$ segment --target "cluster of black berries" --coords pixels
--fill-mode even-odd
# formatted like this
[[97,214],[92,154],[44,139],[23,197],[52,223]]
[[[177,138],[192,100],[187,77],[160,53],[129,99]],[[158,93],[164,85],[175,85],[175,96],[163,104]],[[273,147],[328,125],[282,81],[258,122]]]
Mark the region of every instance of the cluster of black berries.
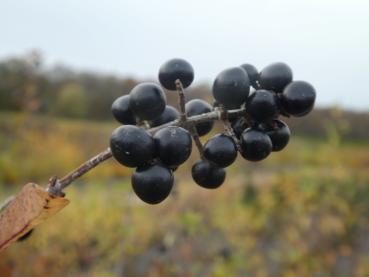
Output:
[[[259,161],[266,158],[272,151],[280,151],[287,145],[290,135],[290,130],[284,122],[278,119],[280,115],[297,117],[305,115],[312,110],[316,96],[315,90],[309,83],[302,81],[293,81],[292,69],[284,63],[273,63],[259,72],[253,65],[248,64],[224,70],[215,79],[212,90],[215,100],[213,106],[199,98],[180,104],[180,112],[173,107],[166,105],[166,99],[163,89],[155,83],[142,83],[134,87],[129,94],[119,98],[112,104],[112,111],[115,118],[124,125],[116,129],[111,136],[110,147],[114,158],[124,166],[137,168],[132,177],[133,189],[139,198],[150,204],[160,203],[169,195],[173,185],[173,172],[190,157],[193,137],[201,155],[201,159],[192,166],[192,177],[197,184],[206,188],[217,188],[225,181],[225,168],[229,166],[236,160],[238,151],[247,161]],[[159,73],[160,84],[167,90],[177,90],[182,97],[184,89],[191,85],[194,78],[194,70],[187,61],[180,59],[172,59],[161,66]],[[186,119],[197,115],[214,113],[219,111],[219,117],[223,122],[225,131],[212,137],[203,146],[198,138],[209,133],[213,126],[214,117],[198,122],[190,122]],[[148,130],[151,126],[156,128]]]

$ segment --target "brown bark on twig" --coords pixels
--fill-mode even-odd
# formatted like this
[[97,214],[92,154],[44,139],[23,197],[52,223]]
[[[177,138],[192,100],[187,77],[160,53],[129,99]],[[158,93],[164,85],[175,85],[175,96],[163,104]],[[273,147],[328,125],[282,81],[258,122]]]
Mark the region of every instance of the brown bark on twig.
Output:
[[181,126],[187,129],[190,133],[192,137],[199,152],[201,158],[203,158],[203,147],[201,142],[194,122],[189,122],[187,118],[186,110],[185,105],[186,100],[185,99],[184,89],[182,84],[180,80],[179,79],[175,81],[176,85],[176,89],[178,93],[178,99],[179,104],[178,105],[181,113],[180,122]]
[[228,111],[224,109],[221,105],[220,110],[221,115],[220,115],[223,125],[225,131],[227,135],[229,135],[233,140],[236,146],[238,152],[241,153],[241,148],[240,143],[234,132],[229,120],[228,115]]
[[200,140],[200,138],[197,131],[196,127],[194,126],[195,125],[191,126],[190,132],[192,136],[196,146],[199,152],[199,154],[202,160],[203,158],[204,160],[203,151],[203,146]]
[[109,148],[104,151],[89,160],[80,166],[76,169],[65,176],[61,179],[59,181],[56,177],[51,178],[49,186],[47,190],[51,195],[58,196],[63,196],[62,190],[70,184],[76,179],[83,175],[101,163],[112,157],[112,153]]
[[185,104],[185,98],[184,89],[182,84],[180,80],[179,79],[175,82],[176,85],[176,89],[178,93],[179,97],[179,104],[180,116],[180,120],[182,123],[186,122],[187,117],[186,113]]

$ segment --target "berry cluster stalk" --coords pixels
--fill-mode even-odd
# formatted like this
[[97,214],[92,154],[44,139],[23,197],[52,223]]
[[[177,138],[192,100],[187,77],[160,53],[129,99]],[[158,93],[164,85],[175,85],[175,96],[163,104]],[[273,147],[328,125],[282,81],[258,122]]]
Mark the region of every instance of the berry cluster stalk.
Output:
[[[241,148],[240,143],[236,135],[235,134],[233,129],[229,120],[229,116],[228,112],[224,107],[223,105],[219,105],[221,106],[218,108],[220,112],[220,120],[222,121],[224,130],[225,133],[232,138],[236,146],[238,152],[241,153]],[[244,118],[246,119],[247,116],[246,113]]]
[[[219,120],[223,120],[224,116],[222,110],[219,109],[206,113],[189,117],[186,116],[185,105],[185,98],[182,84],[178,79],[176,84],[179,95],[179,103],[181,114],[180,118],[171,122],[146,130],[152,134],[163,128],[171,126],[181,126],[189,130],[193,138],[201,156],[202,156],[202,144],[196,130],[195,125],[199,123]],[[105,161],[112,157],[112,153],[109,147],[103,151],[87,161],[74,170],[59,180],[56,176],[50,178],[49,183],[46,189],[50,195],[59,196],[64,196],[63,190],[77,179]],[[234,118],[246,115],[246,108],[241,108],[227,111],[227,118]],[[230,128],[225,128],[229,131]]]
[[175,83],[176,85],[176,89],[178,93],[179,97],[179,108],[181,113],[180,117],[180,121],[183,123],[185,123],[187,120],[187,118],[185,104],[185,98],[184,89],[182,84],[180,80],[178,78]]
[[184,91],[183,86],[180,80],[178,78],[175,83],[176,83],[176,89],[178,93],[179,97],[179,106],[181,114],[180,120],[181,126],[187,129],[190,133],[192,137],[199,152],[201,158],[203,158],[203,146],[201,142],[194,122],[188,123],[185,104],[186,103]]

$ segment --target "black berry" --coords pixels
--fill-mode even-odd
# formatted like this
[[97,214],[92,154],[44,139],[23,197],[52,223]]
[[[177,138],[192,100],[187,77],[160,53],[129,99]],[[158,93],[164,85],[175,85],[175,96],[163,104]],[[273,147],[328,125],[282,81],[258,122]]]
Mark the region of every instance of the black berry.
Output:
[[180,115],[177,109],[171,106],[167,105],[164,111],[161,115],[150,122],[151,127],[155,127],[175,120],[179,118],[180,116]]
[[[210,104],[203,100],[199,99],[193,99],[186,103],[186,107],[185,105],[187,116],[193,116],[198,115],[212,111],[212,107]],[[207,122],[205,122],[196,124],[196,129],[200,137],[201,136],[205,135],[210,132],[212,128],[214,123],[211,121]]]
[[266,134],[270,137],[272,144],[272,151],[279,151],[283,149],[288,144],[290,136],[290,130],[286,123],[280,120],[274,120],[271,125],[266,127],[265,130],[266,130]]
[[116,160],[123,165],[130,167],[136,167],[144,164],[148,162],[154,158],[155,154],[155,146],[154,141],[151,135],[143,129],[132,125],[126,125],[116,128],[111,136],[110,143],[110,147],[113,155]]
[[[161,65],[158,76],[161,86],[153,83],[142,83],[133,88],[129,95],[118,98],[112,105],[112,113],[117,120],[125,125],[118,128],[111,134],[110,147],[113,155],[118,162],[129,167],[138,167],[132,177],[132,188],[141,200],[151,204],[160,203],[169,195],[173,186],[173,172],[190,157],[192,150],[192,137],[188,130],[194,123],[199,137],[210,133],[215,121],[227,119],[237,139],[227,133],[215,135],[205,143],[201,152],[201,159],[194,164],[191,171],[194,181],[200,186],[211,189],[219,187],[224,183],[226,175],[225,169],[235,161],[239,152],[247,161],[262,161],[273,151],[280,151],[286,147],[290,138],[290,130],[286,123],[278,120],[278,116],[302,116],[310,112],[313,108],[316,97],[315,89],[308,83],[301,81],[293,81],[293,72],[286,63],[272,63],[259,72],[255,66],[247,63],[221,71],[215,79],[212,88],[214,99],[212,105],[200,99],[194,99],[186,103],[186,115],[191,119],[187,121],[176,108],[166,105],[166,99],[163,89],[176,90],[176,81],[179,80],[185,89],[194,81],[194,70],[188,62],[182,59],[172,59]],[[143,128],[138,128],[142,123],[159,130],[150,129],[152,134],[156,130],[154,137]],[[222,112],[224,107],[226,110],[242,108],[237,111],[229,111],[227,116],[223,119],[223,113],[218,115],[215,111]],[[179,98],[182,105],[183,98]]]
[[192,140],[191,136],[188,131],[180,127],[172,126],[171,127],[167,127],[160,130],[154,135],[154,139],[157,149],[160,160],[166,165],[171,167],[180,165],[188,159],[191,153],[192,149]]
[[233,139],[229,136],[222,134],[218,134],[208,140],[204,146],[203,151],[204,157],[209,161],[215,164],[220,167],[226,167],[232,164],[235,160],[237,156],[237,149]]
[[242,152],[241,153],[243,157],[247,160],[252,161],[259,161],[266,158],[272,150],[272,144],[271,140],[268,135],[258,130],[248,128],[242,133],[240,143]]
[[246,108],[247,112],[254,121],[261,122],[270,121],[278,116],[279,108],[278,110],[277,98],[275,93],[271,91],[263,90],[258,90],[249,96],[247,101]]
[[313,109],[316,97],[316,92],[313,86],[306,82],[302,81],[294,81],[287,86],[284,90],[282,96],[282,106],[284,111],[289,114],[298,117],[303,116],[309,113]]
[[113,116],[114,116],[116,120],[123,124],[134,125],[136,124],[136,120],[134,115],[129,105],[130,100],[130,96],[129,95],[125,95],[116,99],[113,103],[111,108]]
[[276,92],[282,92],[285,87],[291,82],[293,78],[293,74],[291,69],[288,65],[284,63],[278,62],[279,63],[274,63],[269,65],[260,72],[259,79],[260,88],[268,90],[272,90]]
[[239,67],[235,67],[233,68],[227,69],[218,74],[213,84],[212,90],[214,98],[227,109],[232,109],[239,108],[246,100],[249,94],[250,87],[250,83],[249,78],[245,70]]
[[244,65],[243,63],[240,67],[245,70],[249,78],[250,84],[256,89],[260,88],[259,87],[258,83],[259,73],[256,67],[250,64],[246,63]]
[[165,110],[166,104],[166,98],[164,93],[161,87],[153,83],[141,83],[133,88],[130,93],[130,107],[134,114],[142,120],[152,120],[161,115],[161,113]]
[[222,185],[225,179],[226,173],[224,169],[216,166],[216,165],[210,163],[210,162],[202,160],[198,160],[192,167],[192,175],[193,179],[199,186],[210,189],[214,189],[217,188]]
[[190,86],[194,79],[194,70],[190,63],[182,59],[175,58],[177,59],[172,59],[163,64],[160,68],[159,73],[159,81],[163,87],[169,90],[176,90],[176,86],[175,82],[178,78],[180,80],[184,88]]
[[157,204],[161,202],[168,197],[170,193],[173,186],[173,175],[170,169],[161,165],[157,164],[152,166],[141,167],[137,168],[133,175],[131,180],[133,189],[137,196],[143,201],[149,204]]

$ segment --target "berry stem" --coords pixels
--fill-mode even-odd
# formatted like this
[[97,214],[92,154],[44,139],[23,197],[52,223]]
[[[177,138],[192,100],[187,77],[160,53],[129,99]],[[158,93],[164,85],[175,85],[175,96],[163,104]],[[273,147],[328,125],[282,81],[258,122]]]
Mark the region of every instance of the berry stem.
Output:
[[200,157],[203,159],[203,146],[200,140],[198,133],[194,124],[192,124],[191,128],[189,130],[192,137],[199,152]]
[[[58,179],[55,177],[50,178],[49,183],[46,190],[48,191],[50,195],[59,196],[64,196],[62,191],[74,181],[88,172],[100,164],[112,157],[112,153],[109,147],[107,149],[97,155],[81,165],[77,168],[69,173],[61,179]],[[220,120],[221,118],[221,114],[219,110],[215,110],[208,113],[193,116],[186,118],[185,122],[190,126],[194,126],[199,123],[211,121]],[[147,130],[148,132],[152,134],[163,128],[170,126],[180,126],[184,123],[179,119]],[[245,107],[240,109],[230,110],[227,113],[228,117],[233,118],[243,116],[245,115]],[[190,128],[190,131],[193,137],[197,147],[199,148],[200,156],[202,153],[202,145],[197,133],[194,135]],[[198,147],[201,145],[201,148]]]
[[229,120],[228,115],[228,111],[222,106],[221,105],[219,109],[221,114],[220,116],[223,124],[223,126],[225,131],[233,140],[236,146],[238,152],[241,153],[241,147],[239,141],[234,132]]
[[238,152],[241,153],[241,147],[239,141],[234,132],[232,128],[228,119],[224,119],[223,121],[223,125],[226,133],[232,138],[236,146]]
[[50,178],[49,188],[48,186],[47,191],[52,195],[59,196],[63,196],[62,190],[65,188],[75,180],[83,175],[101,163],[111,158],[112,157],[112,153],[109,147],[107,149],[100,153],[83,164],[59,180],[55,177]]
[[181,125],[189,131],[194,141],[199,152],[201,158],[203,158],[203,147],[201,142],[196,128],[194,123],[193,122],[189,122],[187,117],[185,105],[186,100],[185,99],[184,89],[182,83],[178,78],[175,83],[176,85],[176,89],[178,93],[179,97],[179,106],[181,113],[180,121]]
[[185,96],[183,86],[180,80],[178,78],[175,82],[176,85],[176,89],[178,93],[179,97],[179,108],[181,113],[180,118],[181,122],[186,122],[187,117],[185,107]]

